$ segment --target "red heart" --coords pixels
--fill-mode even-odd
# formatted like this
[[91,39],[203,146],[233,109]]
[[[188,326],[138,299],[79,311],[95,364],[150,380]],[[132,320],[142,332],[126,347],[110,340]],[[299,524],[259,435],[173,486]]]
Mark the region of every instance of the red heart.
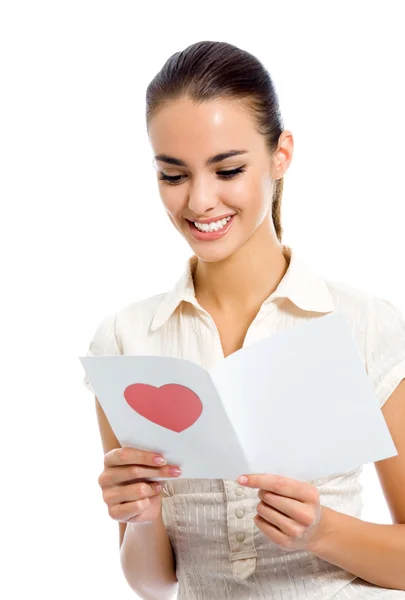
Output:
[[137,383],[128,386],[124,391],[124,396],[126,401],[133,410],[150,421],[178,433],[188,428],[195,423],[202,413],[203,407],[200,399],[193,391],[186,387],[178,384],[165,384],[159,388],[152,385]]

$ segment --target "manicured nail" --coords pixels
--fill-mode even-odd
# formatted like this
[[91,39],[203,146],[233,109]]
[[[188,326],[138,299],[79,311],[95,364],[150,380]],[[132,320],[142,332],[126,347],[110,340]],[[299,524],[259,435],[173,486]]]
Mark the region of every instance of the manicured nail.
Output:
[[179,476],[181,473],[181,469],[180,469],[176,467],[174,468],[170,468],[169,471],[170,475],[175,476]]
[[153,459],[153,460],[155,464],[159,465],[163,465],[167,464],[167,460],[160,456],[158,456]]
[[246,484],[248,482],[248,478],[246,476],[242,475],[243,476],[238,477],[237,481],[242,484]]

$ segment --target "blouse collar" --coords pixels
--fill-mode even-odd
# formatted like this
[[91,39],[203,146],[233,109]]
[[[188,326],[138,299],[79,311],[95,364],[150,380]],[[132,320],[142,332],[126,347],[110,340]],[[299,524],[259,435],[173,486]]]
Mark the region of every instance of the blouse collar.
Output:
[[[282,245],[282,252],[289,262],[287,270],[277,287],[269,297],[262,303],[266,305],[278,298],[288,298],[298,307],[303,310],[325,313],[331,312],[335,309],[332,297],[325,280],[319,275],[311,270],[290,246]],[[171,316],[182,301],[192,303],[198,310],[202,308],[196,299],[192,274],[198,260],[196,254],[188,258],[182,275],[173,288],[164,295],[162,300],[158,305],[150,329],[154,331],[164,324]]]

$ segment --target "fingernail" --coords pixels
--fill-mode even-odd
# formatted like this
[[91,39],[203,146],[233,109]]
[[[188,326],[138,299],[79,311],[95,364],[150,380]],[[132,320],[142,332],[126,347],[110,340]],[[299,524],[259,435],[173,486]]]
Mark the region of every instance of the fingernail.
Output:
[[164,465],[168,462],[162,457],[158,456],[153,459],[153,460],[155,464],[160,465]]
[[162,488],[162,485],[161,484],[157,484],[153,487],[155,488],[155,492],[160,492]]
[[176,468],[170,468],[169,471],[170,475],[175,476],[179,476],[181,474],[181,470],[179,468],[175,467]]
[[248,482],[248,478],[246,476],[242,475],[243,476],[238,477],[237,481],[242,484],[246,484]]

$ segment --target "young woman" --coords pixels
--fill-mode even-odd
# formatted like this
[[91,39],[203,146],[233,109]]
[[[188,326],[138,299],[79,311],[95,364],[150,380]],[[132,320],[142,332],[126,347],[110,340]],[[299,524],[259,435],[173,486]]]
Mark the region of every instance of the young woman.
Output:
[[[122,567],[128,583],[141,598],[169,598],[178,592],[178,599],[296,599],[347,600],[351,598],[405,599],[405,380],[405,321],[399,309],[387,301],[343,283],[329,281],[312,271],[282,239],[280,212],[284,176],[293,158],[292,132],[284,130],[275,89],[266,69],[254,56],[228,43],[199,42],[171,56],[147,88],[147,129],[154,153],[160,195],[169,219],[193,250],[181,277],[170,291],[133,303],[108,316],[99,324],[87,354],[159,354],[191,359],[209,370],[216,361],[264,337],[337,310],[346,315],[399,454],[375,464],[392,516],[393,524],[385,525],[361,521],[361,467],[305,483],[270,474],[248,474],[245,481],[179,478],[172,464],[160,466],[152,452],[120,447],[96,398],[97,414],[106,458],[99,482],[110,516],[119,522]],[[163,489],[147,481],[158,474],[165,478]],[[85,385],[93,391],[86,377]]]

